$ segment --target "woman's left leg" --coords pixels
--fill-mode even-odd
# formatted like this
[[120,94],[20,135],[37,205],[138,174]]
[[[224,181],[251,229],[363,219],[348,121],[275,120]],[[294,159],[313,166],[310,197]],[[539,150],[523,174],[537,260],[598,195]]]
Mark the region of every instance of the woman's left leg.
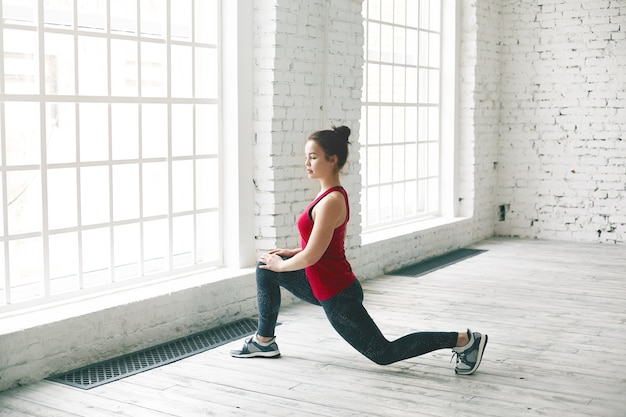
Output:
[[345,290],[328,300],[322,301],[321,303],[330,322],[337,332],[351,345],[358,351],[369,359],[380,365],[385,365],[424,354],[436,350],[446,348],[452,348],[456,346],[458,338],[458,332],[419,332],[410,334],[391,342],[386,339],[362,304],[363,300],[363,292],[360,284],[356,279],[353,284]]

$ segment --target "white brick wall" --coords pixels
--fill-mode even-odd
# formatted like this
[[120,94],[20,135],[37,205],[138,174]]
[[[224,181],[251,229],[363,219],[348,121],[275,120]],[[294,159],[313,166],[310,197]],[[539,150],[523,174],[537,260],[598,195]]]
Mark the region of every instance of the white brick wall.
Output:
[[501,97],[500,152],[498,170],[500,184],[497,204],[510,205],[505,221],[497,223],[496,232],[501,235],[568,240],[625,243],[626,233],[626,2],[603,0],[588,1],[560,0],[509,0],[501,4],[501,60],[502,64]]

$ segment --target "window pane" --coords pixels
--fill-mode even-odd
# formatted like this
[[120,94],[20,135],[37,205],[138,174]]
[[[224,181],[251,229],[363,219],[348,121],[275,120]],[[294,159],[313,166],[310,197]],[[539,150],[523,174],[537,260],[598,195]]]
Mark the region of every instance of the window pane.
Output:
[[377,147],[369,147],[367,154],[367,177],[368,185],[375,185],[380,183],[380,149]]
[[167,270],[168,266],[169,238],[168,233],[167,220],[145,221],[143,227],[143,248],[144,270],[144,274]]
[[194,264],[194,227],[193,216],[187,215],[188,216],[175,217],[173,220],[173,263],[175,268]]
[[74,37],[69,35],[50,33],[45,33],[45,49],[46,63],[45,67],[46,73],[45,86],[46,94],[55,95],[71,95],[75,94],[75,82],[74,43]]
[[405,213],[406,217],[418,215],[416,204],[417,198],[416,190],[417,191],[417,181],[410,181],[406,183],[404,193],[405,191],[405,196],[404,200],[405,204]]
[[172,105],[172,156],[188,156],[193,154],[193,105],[189,104],[187,105]]
[[192,161],[174,161],[172,164],[172,185],[173,193],[172,197],[173,203],[173,209],[174,213],[188,211],[192,210],[194,205],[193,196],[194,179],[193,174],[193,166]]
[[39,165],[41,160],[40,149],[39,103],[19,102],[4,102],[5,119],[6,161],[7,165]]
[[434,31],[440,31],[441,25],[441,7],[440,0],[430,0],[429,8],[430,14],[430,29]]
[[425,178],[428,174],[429,164],[428,143],[420,143],[418,146],[418,178]]
[[80,161],[106,161],[109,159],[108,132],[108,107],[106,104],[94,103],[83,103],[79,105],[80,129]]
[[192,28],[191,24],[192,18],[192,0],[176,0],[175,4],[172,5],[170,10],[171,18],[170,16],[171,24],[171,37],[180,39],[189,40],[191,39]]
[[197,209],[217,208],[218,206],[219,189],[218,174],[218,160],[216,159],[204,159],[196,161],[196,201]]
[[393,62],[394,41],[393,34],[393,27],[388,25],[381,25],[381,59],[380,57],[381,62],[389,63]]
[[368,145],[375,145],[380,143],[380,106],[369,106],[367,109],[368,114],[368,118],[367,125],[368,126],[367,131]]
[[440,190],[438,178],[432,178],[427,181],[428,193],[428,212],[434,212],[439,210],[439,190]]
[[218,150],[219,127],[218,118],[218,109],[217,105],[196,105],[196,143],[195,143],[197,155],[218,155]]
[[172,84],[171,91],[173,97],[192,97],[192,48],[187,46],[172,45],[171,50],[172,59],[171,68],[171,80]]
[[428,143],[428,176],[435,177],[439,175],[439,142]]
[[419,107],[418,112],[418,117],[417,121],[418,129],[418,141],[426,141],[429,139],[428,132],[428,124],[429,120],[428,115],[428,108],[424,107]]
[[367,100],[371,102],[376,102],[380,101],[380,64],[367,64]]
[[406,64],[414,66],[418,64],[418,30],[409,29],[407,30],[406,49],[407,53],[406,60]]
[[392,127],[393,131],[393,143],[404,143],[406,139],[405,138],[405,116],[404,118],[405,112],[405,107],[395,107],[393,110],[393,123]]
[[409,144],[405,146],[405,159],[406,163],[405,180],[413,180],[417,178],[418,163],[417,160],[417,144]]
[[11,302],[18,302],[30,300],[42,297],[44,295],[43,286],[43,247],[41,238],[31,238],[14,240],[9,242],[9,254],[11,297]]
[[135,104],[121,104],[115,103],[111,105],[111,112],[112,118],[111,122],[112,130],[112,157],[114,160],[135,159],[139,158],[139,121],[138,106]]
[[110,27],[112,32],[133,33],[137,33],[137,0],[109,0],[111,18]]
[[2,38],[4,50],[4,91],[8,94],[37,94],[39,89],[39,79],[37,37],[36,33],[32,31],[4,29]]
[[65,168],[61,169],[49,169],[47,181],[48,189],[47,195],[48,217],[49,228],[52,230],[70,227],[74,227],[78,225],[77,210],[77,173],[76,168]]
[[143,174],[142,190],[143,194],[142,198],[143,216],[148,217],[168,214],[168,179],[167,164],[164,162],[155,162],[153,163],[144,163],[142,167]]
[[138,276],[140,273],[140,250],[141,246],[140,241],[140,230],[138,224],[132,224],[115,227],[113,231],[114,237],[114,262],[115,270],[114,274],[116,279],[121,279]]
[[381,57],[380,34],[381,30],[379,23],[369,22],[367,26],[367,49],[368,59],[371,61],[380,61]]
[[81,223],[85,225],[105,223],[110,221],[109,208],[109,169],[105,166],[98,166],[96,167],[86,167],[80,168],[81,200]]
[[53,235],[49,236],[50,270],[50,289],[52,295],[73,291],[79,289],[78,266],[78,235],[76,232]]
[[417,114],[417,108],[413,107],[405,107],[406,116],[405,121],[406,119],[405,140],[408,142],[416,142],[418,137],[417,132],[418,117]]
[[141,95],[145,97],[166,97],[167,79],[166,49],[165,44],[150,42],[141,42]]
[[404,155],[405,153],[405,149],[404,145],[395,145],[392,149],[393,158],[392,161],[393,161],[391,165],[393,181],[403,181],[405,177],[405,159]]
[[83,36],[78,36],[78,83],[79,81],[78,91],[80,95],[107,95],[108,90],[107,81],[107,55],[106,39]]
[[394,161],[393,158],[392,147],[388,146],[380,147],[380,183],[390,183],[393,179],[392,175],[393,169],[392,165]]
[[145,35],[157,37],[165,37],[167,31],[166,18],[166,2],[162,0],[141,0],[140,3],[141,8],[140,11],[140,21],[141,33]]
[[218,261],[219,251],[218,239],[220,231],[218,212],[212,212],[210,213],[197,214],[197,226],[196,235],[198,238],[198,243],[196,249],[196,262]]
[[138,164],[125,164],[123,165],[113,165],[113,220],[116,221],[139,218],[139,169]]
[[168,135],[167,128],[167,109],[166,105],[158,104],[144,104],[142,107],[142,155],[144,158],[167,157],[168,153],[167,146],[167,139]]
[[48,163],[64,163],[76,161],[76,128],[75,109],[76,107],[74,103],[46,103],[46,110],[47,132],[47,159]]
[[4,20],[9,22],[13,21],[14,22],[32,24],[36,22],[37,1],[33,0],[4,0],[2,3],[2,15]]
[[398,103],[403,103],[405,100],[406,87],[405,72],[405,67],[394,67],[393,72],[394,73],[393,78],[393,102]]
[[428,136],[429,140],[438,140],[440,131],[439,128],[439,109],[432,107],[428,109]]
[[111,282],[110,265],[110,228],[99,228],[97,229],[86,230],[82,232],[82,254],[83,280],[85,288],[106,284]]
[[44,11],[44,23],[47,25],[55,25],[69,27],[73,27],[73,2],[65,0],[48,0],[43,3]]
[[137,66],[138,52],[136,41],[113,39],[111,41],[111,93],[115,96],[129,96],[134,97],[138,96],[138,70]]
[[430,0],[419,0],[419,24],[421,28],[426,29],[430,29],[430,9],[429,11],[430,4]]
[[391,106],[382,106],[380,109],[380,125],[381,129],[380,136],[380,143],[391,143],[393,138],[392,133],[391,127],[393,126],[393,115]]
[[381,16],[381,0],[368,0],[368,8],[364,9],[367,10],[369,14],[369,18],[375,20],[380,20]]
[[404,28],[394,27],[394,57],[393,62],[399,64],[404,64],[406,60],[406,55],[405,51],[406,43],[406,29]]
[[76,2],[77,4],[77,13],[78,27],[82,29],[88,29],[100,31],[104,31],[106,28],[106,2],[99,0],[81,0]]
[[392,194],[393,192],[392,200],[393,198],[392,207],[392,215],[393,219],[402,219],[404,216],[404,195],[405,197],[404,183],[393,183],[393,189]]
[[193,14],[195,19],[194,23],[195,33],[195,38],[196,42],[213,44],[217,44],[218,34],[218,14],[217,0],[195,0],[194,5],[195,9]]
[[417,82],[418,84],[417,69],[415,68],[406,68],[406,103],[413,104],[418,103],[417,97],[418,91]]
[[195,48],[195,98],[218,98],[217,56],[217,52],[215,49],[203,48]]
[[38,232],[41,230],[42,213],[41,208],[41,179],[39,170],[25,170],[25,171],[6,172],[7,186],[7,200],[8,230],[9,234],[16,234]]

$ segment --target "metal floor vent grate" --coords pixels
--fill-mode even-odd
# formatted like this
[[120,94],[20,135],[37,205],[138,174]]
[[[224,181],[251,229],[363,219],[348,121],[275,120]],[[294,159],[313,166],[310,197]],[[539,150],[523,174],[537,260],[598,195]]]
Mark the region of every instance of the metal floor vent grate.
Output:
[[248,318],[179,339],[147,349],[84,367],[73,371],[47,378],[49,380],[84,389],[88,389],[130,376],[145,371],[168,364],[252,334],[257,330],[257,321]]
[[386,275],[417,277],[453,264],[463,260],[477,255],[486,251],[485,250],[462,248],[433,258],[387,273]]

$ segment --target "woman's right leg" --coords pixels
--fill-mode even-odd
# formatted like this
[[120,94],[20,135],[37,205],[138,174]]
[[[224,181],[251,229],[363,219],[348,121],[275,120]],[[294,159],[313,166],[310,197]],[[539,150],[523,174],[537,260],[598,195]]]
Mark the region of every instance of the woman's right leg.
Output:
[[257,300],[259,313],[257,335],[264,337],[273,337],[281,303],[281,292],[280,287],[285,288],[299,298],[312,304],[320,305],[319,301],[314,296],[304,270],[285,272],[275,272],[270,270],[258,268],[258,264],[256,270],[257,294]]

